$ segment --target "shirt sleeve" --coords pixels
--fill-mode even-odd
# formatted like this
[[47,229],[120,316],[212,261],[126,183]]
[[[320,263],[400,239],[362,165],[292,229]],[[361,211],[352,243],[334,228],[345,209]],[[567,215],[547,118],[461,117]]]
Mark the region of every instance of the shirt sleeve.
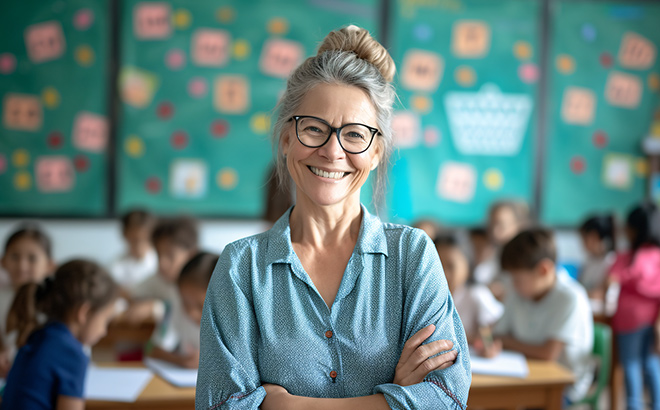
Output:
[[200,360],[196,391],[196,409],[257,409],[267,394],[261,385],[260,376],[257,367],[257,345],[258,331],[249,284],[244,284],[250,277],[251,259],[242,257],[230,244],[224,250],[213,273],[206,296],[201,324],[200,341]]
[[57,386],[57,394],[65,396],[80,398],[84,398],[84,387],[86,372],[89,360],[82,350],[71,355],[63,355],[56,370],[57,377],[58,381]]
[[421,383],[409,386],[402,386],[391,383],[379,385],[374,388],[374,393],[383,393],[391,409],[426,409],[430,410],[445,409],[466,409],[471,378],[468,346],[462,323],[456,310],[435,248],[427,236],[419,234],[417,230],[411,230],[409,238],[403,238],[408,247],[401,250],[401,261],[404,271],[404,309],[401,346],[419,330],[431,324],[436,326],[435,332],[425,343],[442,339],[451,340],[458,353],[455,364],[445,369],[430,372]]
[[476,285],[473,290],[474,292],[475,301],[478,307],[478,322],[479,326],[490,326],[496,323],[503,314],[503,306],[500,302],[496,300],[491,291],[485,286]]

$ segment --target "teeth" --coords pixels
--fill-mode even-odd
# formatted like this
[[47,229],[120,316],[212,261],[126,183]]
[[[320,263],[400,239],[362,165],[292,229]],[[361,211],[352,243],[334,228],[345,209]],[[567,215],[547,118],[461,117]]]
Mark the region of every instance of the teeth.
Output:
[[336,179],[342,179],[345,173],[343,172],[327,172],[311,166],[310,165],[310,169],[315,175],[320,176],[325,178]]

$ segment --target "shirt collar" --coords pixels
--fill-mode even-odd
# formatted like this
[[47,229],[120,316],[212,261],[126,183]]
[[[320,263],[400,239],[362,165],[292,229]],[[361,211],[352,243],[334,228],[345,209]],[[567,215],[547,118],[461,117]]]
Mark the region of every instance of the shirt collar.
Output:
[[[268,232],[268,244],[267,255],[270,263],[293,263],[296,259],[291,240],[289,220],[293,205],[283,214]],[[361,254],[378,253],[388,256],[387,247],[387,243],[383,224],[378,217],[369,213],[364,205],[361,205],[362,215],[361,225],[357,243],[354,251]]]

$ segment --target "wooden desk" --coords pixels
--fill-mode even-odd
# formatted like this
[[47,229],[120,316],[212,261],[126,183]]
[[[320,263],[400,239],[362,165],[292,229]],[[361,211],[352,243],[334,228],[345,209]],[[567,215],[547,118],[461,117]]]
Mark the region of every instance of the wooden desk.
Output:
[[528,360],[529,374],[525,379],[495,376],[473,375],[468,402],[468,407],[478,409],[502,409],[511,410],[521,408],[541,408],[551,410],[557,410],[562,408],[562,396],[565,386],[573,382],[574,378],[571,372],[554,362]]
[[[195,388],[179,388],[170,384],[157,375],[155,375],[142,392],[136,401],[132,403],[96,401],[90,400],[86,402],[86,410],[123,410],[127,409],[136,410],[194,410]],[[140,362],[118,362],[120,363],[102,364],[98,366],[121,367],[143,367],[144,365]]]

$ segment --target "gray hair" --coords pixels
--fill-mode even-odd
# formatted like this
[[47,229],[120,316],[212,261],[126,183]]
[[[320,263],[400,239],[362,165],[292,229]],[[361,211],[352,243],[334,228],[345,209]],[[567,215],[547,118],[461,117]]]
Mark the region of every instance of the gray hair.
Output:
[[306,93],[319,84],[338,84],[358,87],[366,92],[376,111],[377,123],[380,134],[375,137],[377,142],[381,147],[381,155],[374,188],[374,205],[379,206],[384,198],[388,165],[392,149],[392,132],[391,121],[395,96],[395,89],[383,76],[377,67],[366,60],[359,58],[353,51],[329,50],[309,58],[300,65],[288,79],[285,92],[278,104],[279,113],[273,129],[273,146],[275,153],[275,163],[277,176],[280,183],[285,189],[289,189],[290,177],[287,170],[285,157],[282,152],[281,137],[287,123],[296,113],[299,108]]

